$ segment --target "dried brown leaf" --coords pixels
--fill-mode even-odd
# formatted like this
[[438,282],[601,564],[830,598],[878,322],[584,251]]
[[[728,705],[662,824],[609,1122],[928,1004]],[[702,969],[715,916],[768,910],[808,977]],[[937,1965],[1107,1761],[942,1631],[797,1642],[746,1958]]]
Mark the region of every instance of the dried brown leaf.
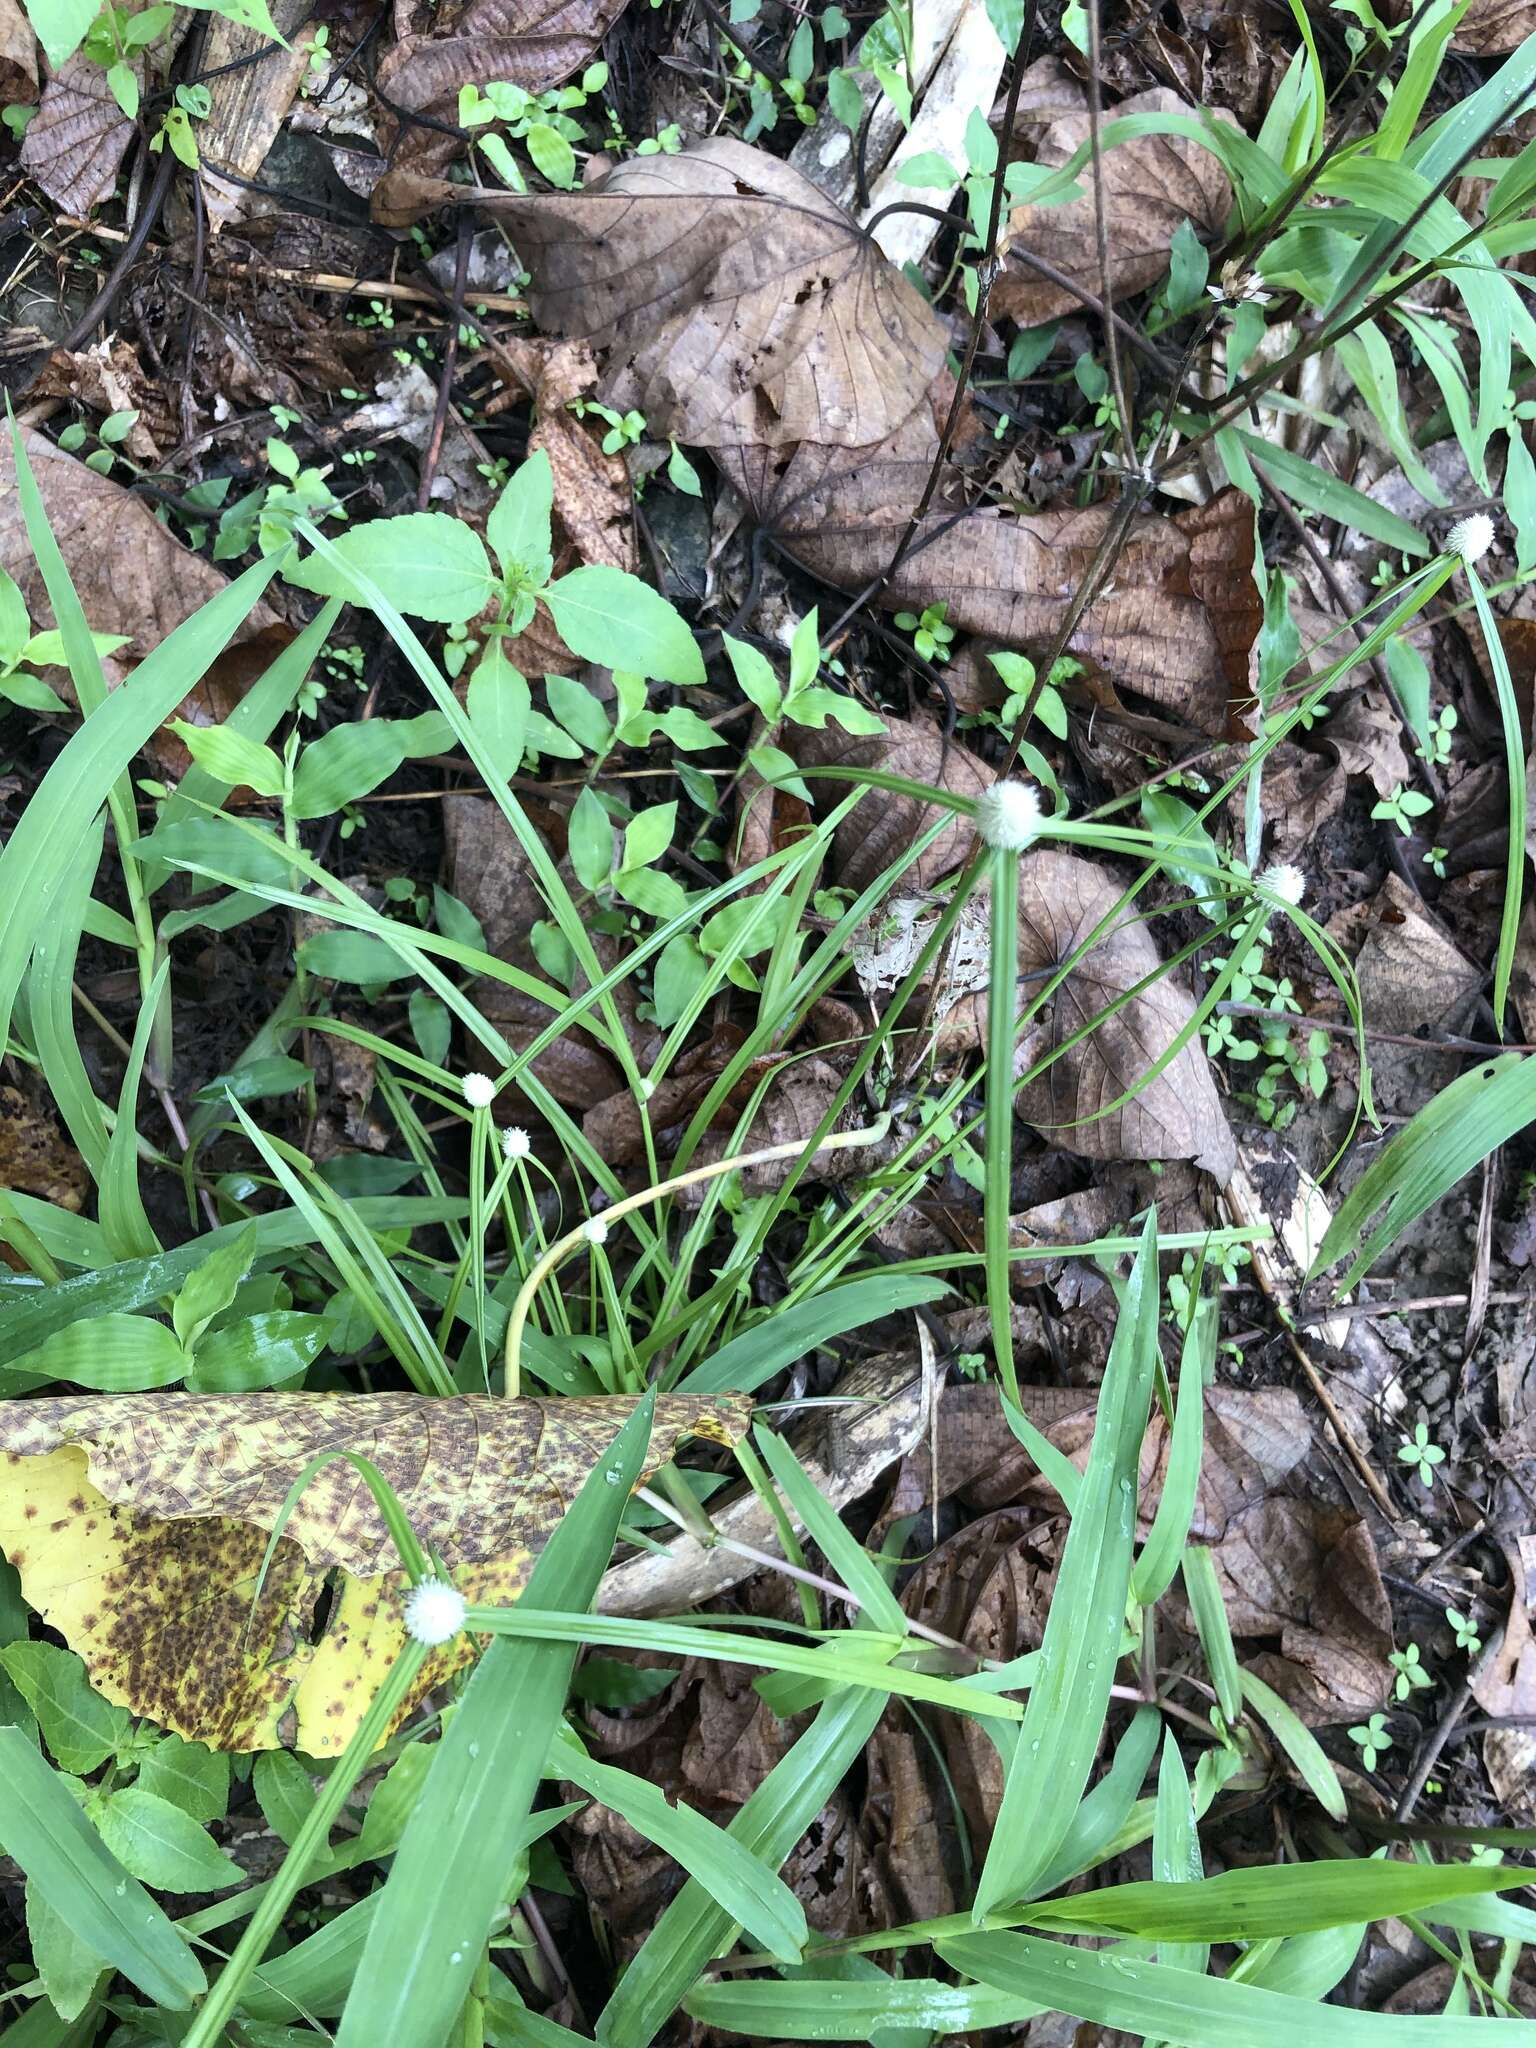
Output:
[[[437,1549],[471,1599],[514,1599],[554,1526],[635,1406],[630,1400],[306,1394],[207,1395],[165,1392],[10,1402],[0,1418],[0,1546],[20,1574],[28,1602],[82,1654],[100,1690],[190,1738],[227,1748],[298,1747],[319,1756],[344,1746],[386,1665],[404,1642],[397,1555],[374,1497],[352,1463],[337,1458],[320,1469],[287,1522],[249,1636],[246,1627],[268,1537],[295,1480],[320,1452],[346,1450],[368,1457],[392,1484],[421,1540]],[[685,1434],[733,1441],[747,1426],[749,1402],[666,1396],[658,1405],[651,1468],[665,1461]],[[414,1697],[442,1681],[474,1652],[461,1638],[427,1662]],[[313,1630],[314,1611],[329,1569],[339,1572],[335,1603],[322,1631]]]
[[1536,7],[1531,0],[1472,0],[1452,36],[1452,47],[1484,58],[1504,55],[1518,48],[1536,31]]
[[[1191,999],[1160,966],[1157,948],[1145,924],[1124,911],[1072,972],[1046,1007],[1036,1058],[1057,1047],[1133,987],[1139,991],[1022,1092],[1020,1111],[1055,1142],[1093,1159],[1192,1159],[1224,1181],[1235,1163],[1234,1143],[1197,1034],[1153,1080],[1144,1078],[1192,1015]],[[1020,975],[1027,977],[1058,967],[1086,940],[1123,893],[1121,883],[1103,868],[1049,847],[1023,860],[1020,871]],[[1131,1088],[1138,1092],[1107,1115],[1096,1114]]]
[[[989,786],[995,777],[962,744],[946,739],[936,726],[887,717],[885,734],[853,736],[830,724],[823,730],[798,729],[786,737],[798,763],[804,767],[868,769],[893,774],[974,800]],[[850,817],[839,828],[834,842],[833,870],[839,886],[860,891],[946,812],[944,807],[882,790],[869,790]],[[920,891],[959,864],[975,838],[970,820],[950,813],[951,821],[907,873],[904,886]],[[818,802],[829,806],[842,799],[855,785],[835,777],[815,777],[809,785]]]
[[37,111],[25,132],[19,163],[54,204],[67,213],[86,214],[112,190],[117,173],[135,130],[111,94],[103,68],[79,53],[68,60],[45,86]]
[[480,196],[507,224],[531,276],[528,304],[542,329],[610,347],[609,388],[615,402],[644,410],[654,432],[710,448],[755,444],[780,449],[805,440],[852,448],[883,441],[917,409],[945,356],[945,332],[919,295],[838,207],[786,164],[733,140],[715,139],[679,153],[632,159],[589,188],[566,194]]
[[[1188,219],[1208,241],[1220,236],[1231,201],[1230,183],[1212,153],[1178,136],[1148,135],[1121,144],[1103,153],[1102,172],[1111,297],[1118,299],[1154,284],[1166,273],[1174,231]],[[1094,196],[1089,191],[1064,205],[1024,205],[1012,210],[1007,227],[1008,248],[1035,254],[1097,298],[1101,288]],[[992,309],[1027,327],[1079,309],[1079,296],[1038,275],[1016,254],[1009,257],[993,289]],[[1090,121],[1086,109],[1056,117],[1041,134],[1036,161],[1049,166],[1060,166],[1090,140]],[[1113,110],[1110,118],[1146,113],[1188,113],[1177,93],[1159,87],[1126,100]]]
[[[1000,643],[1042,651],[1053,642],[1116,508],[1102,505],[1088,508],[1051,508],[1015,517],[990,509],[938,512],[924,519],[914,546],[880,597],[884,605],[945,603],[948,623]],[[856,450],[804,446],[785,464],[764,447],[717,452],[717,460],[779,543],[811,573],[843,589],[857,590],[883,575],[919,501],[938,443],[927,406],[882,447]],[[1172,521],[1143,513],[1131,521],[1109,586],[1081,617],[1068,643],[1071,652],[1203,732],[1225,735],[1229,686],[1211,616],[1191,587],[1190,542]]]
[[38,83],[36,37],[19,0],[0,0],[0,105],[23,105],[32,101]]
[[[220,571],[174,538],[142,500],[68,455],[41,434],[25,430],[22,440],[53,532],[92,630],[126,637],[128,644],[103,663],[109,685],[116,683],[190,615],[227,585]],[[289,635],[269,607],[259,604],[196,694],[181,707],[180,715],[202,722],[222,716]],[[22,588],[35,628],[54,624],[41,578],[27,542],[8,437],[0,447],[0,563]],[[62,691],[69,687],[63,670],[50,677]]]
[[[402,28],[397,42],[379,61],[375,86],[387,109],[456,125],[459,88],[507,81],[536,96],[558,86],[589,63],[628,0],[469,0],[468,6],[443,6],[433,18],[432,34],[417,34]],[[404,119],[390,168],[375,192],[375,218],[392,220],[402,205],[410,207],[417,180],[449,164],[464,148],[460,139]]]

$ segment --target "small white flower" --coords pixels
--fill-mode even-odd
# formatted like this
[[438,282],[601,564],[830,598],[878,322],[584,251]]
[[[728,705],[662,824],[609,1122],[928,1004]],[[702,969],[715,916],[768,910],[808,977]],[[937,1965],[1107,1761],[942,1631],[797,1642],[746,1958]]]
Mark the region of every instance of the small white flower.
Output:
[[528,1157],[531,1151],[531,1140],[526,1130],[518,1126],[508,1126],[503,1134],[503,1148],[506,1158],[512,1162]]
[[404,1604],[404,1622],[407,1633],[415,1642],[433,1647],[447,1643],[463,1629],[467,1610],[467,1602],[457,1588],[442,1580],[427,1578],[415,1585],[406,1596]]
[[1444,552],[1461,558],[1464,563],[1471,565],[1482,559],[1489,551],[1494,541],[1496,529],[1493,520],[1485,513],[1478,512],[1470,515],[1457,522],[1445,537]]
[[1307,880],[1302,870],[1293,863],[1275,863],[1263,872],[1259,880],[1271,893],[1292,906],[1300,906],[1305,894]]
[[1039,793],[1034,784],[1015,780],[1006,780],[993,783],[977,800],[976,823],[984,844],[996,851],[1021,852],[1032,843],[1040,831],[1042,816]]
[[589,1220],[582,1226],[582,1233],[589,1246],[600,1247],[606,1243],[609,1235],[607,1222],[600,1216]]
[[496,1082],[489,1076],[482,1073],[472,1072],[463,1076],[462,1091],[466,1102],[475,1110],[489,1107],[498,1092]]

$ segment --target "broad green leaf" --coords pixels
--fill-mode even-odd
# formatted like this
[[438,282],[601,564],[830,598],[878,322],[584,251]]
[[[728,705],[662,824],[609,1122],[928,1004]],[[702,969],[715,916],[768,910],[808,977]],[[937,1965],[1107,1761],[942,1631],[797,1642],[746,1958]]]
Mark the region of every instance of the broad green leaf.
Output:
[[780,683],[772,666],[760,650],[727,634],[723,641],[738,685],[769,726],[776,724],[781,714],[783,700]]
[[578,881],[586,890],[596,890],[606,886],[612,872],[614,859],[614,833],[606,808],[592,789],[583,787],[569,817],[567,843],[569,856]]
[[548,586],[542,594],[563,642],[580,659],[678,684],[703,683],[706,672],[691,630],[671,603],[637,577],[609,565],[595,564],[577,568]]
[[99,12],[98,0],[26,0],[27,14],[48,59],[50,67],[55,73],[73,55]]
[[62,1329],[16,1361],[17,1369],[51,1380],[63,1380],[99,1392],[146,1391],[171,1384],[186,1374],[192,1362],[171,1329],[146,1317],[126,1314],[106,1314]]
[[548,452],[541,449],[532,452],[508,480],[489,516],[485,534],[505,576],[517,568],[532,573],[540,571],[550,558],[552,546],[553,477]]
[[[176,1290],[203,1260],[247,1226],[230,1224],[153,1258],[109,1264],[98,1254],[99,1270],[85,1271],[8,1303],[0,1325],[0,1364],[11,1365],[51,1337],[87,1321],[148,1306]],[[468,1207],[461,1198],[407,1196],[361,1198],[351,1203],[353,1217],[367,1230],[400,1230],[463,1219]],[[318,1235],[314,1217],[287,1203],[253,1219],[261,1252],[287,1251],[314,1243]],[[35,1228],[75,1232],[80,1221],[26,1196],[11,1197]],[[72,1256],[61,1244],[54,1255]]]
[[346,569],[356,568],[389,592],[392,602],[405,614],[442,624],[462,624],[475,617],[495,596],[497,589],[482,543],[472,528],[447,514],[420,511],[364,522],[333,536],[330,542],[345,568],[313,555],[285,570],[287,580],[301,588],[366,606],[366,600]]
[[205,1336],[198,1345],[194,1368],[188,1379],[189,1391],[212,1393],[255,1391],[284,1384],[304,1371],[318,1356],[325,1343],[328,1326],[325,1317],[296,1311],[274,1310],[238,1319]]
[[[500,1639],[483,1654],[436,1754],[427,1785],[407,1822],[337,2035],[338,2048],[376,2048],[380,2042],[436,2042],[443,2038],[460,2008],[521,1853],[515,1834],[528,1817],[550,1740],[567,1695],[575,1644],[520,1644]],[[526,1598],[579,1615],[589,1606],[612,1550],[625,1503],[643,1468],[654,1411],[654,1393],[645,1398],[586,1481],[533,1567]]]
[[318,933],[300,943],[295,956],[306,971],[329,979],[363,985],[382,984],[411,977],[415,971],[411,962],[404,959],[384,939],[362,932],[340,928]]
[[625,829],[623,855],[620,872],[644,868],[659,858],[671,846],[676,829],[677,803],[673,801],[650,807],[636,814]]
[[1136,1262],[1120,1302],[1118,1322],[1100,1394],[1093,1443],[1065,1544],[1025,1717],[1005,1779],[1002,1804],[973,1905],[976,1919],[1025,1895],[1054,1857],[1079,1806],[1099,1743],[1119,1652],[1133,1559],[1138,1461],[1156,1359],[1158,1302],[1156,1212],[1148,1216]]
[[680,1800],[674,1805],[649,1781],[587,1757],[573,1742],[560,1741],[551,1749],[550,1768],[621,1816],[642,1835],[669,1854],[758,1945],[784,1963],[797,1963],[808,1938],[804,1909],[773,1869],[745,1849],[736,1839]]
[[224,1817],[229,1802],[230,1758],[199,1743],[189,1742],[169,1733],[140,1762],[136,1784],[175,1805],[195,1820],[206,1822]]
[[570,142],[547,122],[534,122],[529,126],[525,139],[530,158],[543,177],[559,190],[571,190],[576,178],[576,158]]
[[561,726],[580,747],[598,754],[606,753],[612,742],[613,735],[607,712],[590,689],[576,678],[551,674],[545,677],[545,690],[551,713]]
[[256,1255],[255,1227],[247,1225],[226,1243],[215,1249],[189,1276],[172,1305],[172,1321],[177,1336],[186,1346],[194,1346],[209,1322],[232,1303],[240,1283],[248,1273]]
[[283,763],[272,749],[219,726],[197,726],[183,720],[172,720],[170,729],[180,738],[193,760],[211,776],[231,787],[246,786],[265,797],[280,797],[284,787]]
[[62,1769],[77,1776],[96,1769],[126,1741],[133,1720],[125,1707],[108,1701],[90,1685],[83,1660],[72,1651],[44,1642],[21,1639],[0,1649],[0,1662],[33,1713],[47,1747]]
[[127,1977],[151,2002],[184,2012],[206,1987],[202,1967],[160,1908],[114,1858],[73,1797],[20,1729],[0,1726],[0,1842],[54,1911],[66,1919],[77,1936]]
[[305,748],[296,766],[290,811],[293,818],[308,819],[329,816],[344,804],[366,795],[393,774],[408,757],[446,751],[452,746],[452,732],[439,712],[429,712],[408,720],[375,719],[338,725]]
[[25,1917],[32,1962],[45,1987],[47,2001],[62,2020],[73,2021],[88,2007],[110,1966],[78,1936],[69,1920],[50,1903],[37,1886],[29,1882],[26,1890]]
[[173,1803],[137,1784],[109,1793],[92,1807],[95,1823],[109,1849],[132,1874],[158,1891],[199,1892],[220,1890],[240,1882],[245,1873],[215,1846],[201,1824]]
[[1536,1062],[1514,1053],[1480,1061],[1436,1096],[1390,1139],[1338,1208],[1311,1267],[1309,1279],[1347,1256],[1351,1263],[1336,1291],[1344,1296],[1412,1223],[1494,1150],[1536,1120]]
[[257,1755],[253,1770],[253,1787],[263,1815],[274,1834],[287,1845],[293,1846],[315,1803],[315,1789],[312,1779],[295,1757],[286,1751],[268,1750]]
[[501,641],[491,641],[471,675],[466,691],[466,709],[470,722],[497,771],[508,781],[519,773],[527,743],[531,701],[528,683],[507,657]]

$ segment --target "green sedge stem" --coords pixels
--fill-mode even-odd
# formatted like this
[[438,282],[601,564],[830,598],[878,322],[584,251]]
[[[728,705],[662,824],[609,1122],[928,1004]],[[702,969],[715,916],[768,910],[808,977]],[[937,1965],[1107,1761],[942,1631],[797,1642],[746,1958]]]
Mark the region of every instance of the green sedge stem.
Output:
[[987,1301],[992,1326],[995,1361],[1007,1398],[1018,1406],[1019,1390],[1013,1351],[1009,1275],[1014,1109],[1013,1078],[1018,950],[1018,895],[1019,853],[1014,849],[998,848],[991,855],[990,956],[985,1091],[984,1241]]
[[355,1785],[364,1772],[429,1653],[427,1646],[408,1639],[399,1657],[387,1673],[340,1759],[324,1782],[281,1865],[183,2041],[183,2048],[217,2048],[244,1988],[282,1924],[287,1911]]

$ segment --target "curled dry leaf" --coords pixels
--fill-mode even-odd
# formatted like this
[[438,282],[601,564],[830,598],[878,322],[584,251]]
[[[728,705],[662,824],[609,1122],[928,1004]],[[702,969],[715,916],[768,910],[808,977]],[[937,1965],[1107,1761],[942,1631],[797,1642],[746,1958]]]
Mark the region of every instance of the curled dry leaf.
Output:
[[1452,37],[1452,47],[1483,58],[1500,56],[1518,49],[1536,30],[1536,7],[1531,0],[1471,0]]
[[[379,1507],[357,1468],[340,1457],[321,1468],[288,1520],[251,1619],[266,1542],[295,1480],[321,1452],[351,1451],[369,1459],[392,1485],[419,1540],[437,1550],[470,1600],[505,1603],[517,1597],[550,1533],[636,1406],[630,1398],[556,1400],[285,1393],[217,1396],[164,1392],[116,1397],[75,1397],[8,1403],[0,1423],[0,1547],[20,1574],[27,1600],[78,1651],[104,1694],[188,1738],[233,1751],[285,1747],[328,1756],[343,1748],[404,1637],[400,1600],[405,1581]],[[672,1396],[659,1401],[648,1469],[664,1464],[685,1435],[737,1441],[751,1417],[747,1399]],[[408,1706],[472,1658],[474,1647],[463,1637],[429,1657]],[[315,1618],[333,1570],[332,1601],[322,1624]]]
[[804,440],[853,448],[883,441],[915,410],[945,357],[944,329],[916,291],[842,211],[790,166],[733,140],[715,139],[679,153],[633,159],[583,191],[540,195],[478,194],[507,223],[531,278],[528,297],[534,318],[545,330],[611,347],[608,394],[612,402],[644,411],[654,432],[710,448],[752,444],[782,449]]
[[37,111],[26,130],[20,154],[21,166],[55,205],[65,213],[86,214],[112,190],[121,163],[135,132],[134,124],[125,117],[107,85],[105,71],[80,53],[70,58],[46,84]]
[[[23,440],[50,525],[93,632],[125,636],[128,644],[102,662],[107,682],[113,687],[190,615],[225,587],[224,575],[163,528],[143,501],[68,455],[41,434],[25,430]],[[177,715],[200,724],[223,718],[290,635],[266,603],[258,604]],[[0,436],[0,564],[22,588],[35,629],[55,623],[25,533],[9,440]],[[185,751],[164,733],[155,744],[174,773],[186,765]],[[70,690],[66,671],[54,670],[49,678],[63,695]]]
[[399,131],[390,167],[374,193],[374,217],[394,224],[397,208],[411,206],[418,179],[445,167],[464,147],[458,137],[410,120],[412,114],[451,126],[457,123],[459,88],[506,81],[536,96],[563,83],[593,60],[601,42],[623,12],[628,0],[468,0],[468,4],[441,6],[433,16],[430,35],[405,31],[378,64],[374,87],[387,112],[396,117]]
[[[534,425],[528,439],[528,454],[544,451],[551,466],[555,574],[589,564],[604,564],[632,572],[638,567],[634,526],[634,490],[622,454],[604,454],[598,433],[569,409],[572,400],[594,397],[600,379],[592,348],[581,342],[552,343],[513,336],[498,345],[499,368],[517,377],[534,406]],[[515,659],[524,671],[576,673],[580,667],[541,609],[514,647]]]
[[[1231,184],[1211,152],[1176,135],[1147,135],[1114,146],[1103,153],[1102,173],[1111,297],[1118,299],[1154,284],[1166,273],[1174,233],[1186,219],[1209,241],[1220,236],[1231,201]],[[1084,196],[1061,205],[1022,205],[1012,210],[1007,227],[1007,260],[993,290],[992,309],[1028,327],[1079,309],[1079,296],[1030,269],[1025,256],[1033,253],[1097,299],[1101,290],[1094,196],[1085,189]],[[1054,117],[1041,133],[1036,161],[1058,167],[1089,142],[1091,128],[1086,107]],[[1175,92],[1160,88],[1137,95],[1107,112],[1106,119],[1143,114],[1186,114],[1190,111]]]
[[[1146,1077],[1192,1016],[1192,1000],[1161,967],[1155,942],[1133,909],[1122,912],[1051,997],[1040,1025],[1036,1060],[1097,1018],[1104,1019],[1089,1035],[1058,1057],[1020,1096],[1020,1111],[1055,1142],[1092,1159],[1192,1159],[1224,1182],[1236,1161],[1233,1141],[1198,1034],[1152,1079]],[[1019,967],[1027,991],[1032,977],[1050,973],[1086,941],[1123,892],[1120,882],[1103,868],[1048,847],[1021,862]],[[1137,1092],[1105,1116],[1104,1107],[1132,1089]],[[1112,1016],[1106,1011],[1133,990]]]
[[132,346],[123,340],[103,341],[73,353],[56,348],[40,369],[28,393],[30,398],[65,397],[102,416],[132,411],[139,414],[121,444],[125,453],[138,463],[154,466],[161,460],[161,443],[172,445],[179,431],[159,386],[146,375]]
[[36,39],[35,34],[19,0],[0,0],[0,105],[23,105],[31,102],[37,86]]

